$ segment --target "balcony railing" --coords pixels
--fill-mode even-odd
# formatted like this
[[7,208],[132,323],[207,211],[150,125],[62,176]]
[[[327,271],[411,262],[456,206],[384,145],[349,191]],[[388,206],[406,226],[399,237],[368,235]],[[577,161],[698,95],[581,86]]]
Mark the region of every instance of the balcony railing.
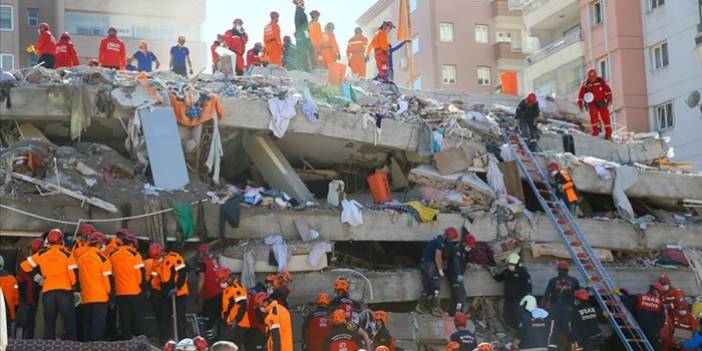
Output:
[[572,32],[561,38],[553,42],[538,50],[533,51],[526,59],[529,64],[532,64],[539,61],[560,50],[574,43],[582,40],[582,32],[579,28],[579,30]]
[[495,55],[496,59],[511,59],[524,60],[526,56],[523,50],[522,42],[516,41],[510,42],[498,42],[494,45]]
[[522,10],[525,14],[529,12],[533,11],[546,3],[550,1],[551,0],[520,0],[521,4],[520,5]]
[[503,16],[510,17],[521,17],[522,15],[521,8],[522,0],[493,0],[492,7],[493,17],[499,17]]

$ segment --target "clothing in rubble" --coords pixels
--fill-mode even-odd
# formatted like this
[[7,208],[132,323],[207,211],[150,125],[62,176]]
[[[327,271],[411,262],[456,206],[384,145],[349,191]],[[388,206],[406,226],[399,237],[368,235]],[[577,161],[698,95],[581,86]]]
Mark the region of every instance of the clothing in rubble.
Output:
[[[176,120],[180,126],[193,127],[198,126],[212,119],[215,113],[220,122],[224,115],[224,110],[217,96],[212,94],[208,95],[204,94],[199,94],[191,90],[185,92],[184,97],[178,97],[172,92],[169,93],[169,100],[176,116]],[[192,115],[191,111],[196,111],[196,115]]]
[[238,228],[240,219],[240,211],[241,193],[236,193],[223,204],[220,206],[219,221],[219,236],[222,240],[225,234],[226,226],[227,222],[232,228]]

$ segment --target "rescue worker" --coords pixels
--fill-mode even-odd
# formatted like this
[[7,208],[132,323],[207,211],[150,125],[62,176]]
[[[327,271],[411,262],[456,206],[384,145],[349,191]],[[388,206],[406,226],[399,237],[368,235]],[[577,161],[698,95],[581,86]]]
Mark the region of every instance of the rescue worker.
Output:
[[702,316],[700,316],[698,320],[697,330],[695,334],[688,340],[683,343],[682,347],[687,350],[697,351],[702,350]]
[[94,226],[89,223],[85,223],[79,227],[73,242],[71,253],[76,260],[90,247],[88,242],[90,236],[95,230]]
[[308,18],[305,9],[304,0],[294,0],[293,2],[296,7],[295,14],[295,35],[298,56],[297,67],[299,69],[309,72],[317,67],[315,51],[310,38],[310,32]]
[[389,351],[395,351],[394,339],[387,328],[388,318],[387,312],[383,311],[373,311],[374,331],[372,340],[373,344],[371,349],[375,349],[379,347],[383,346],[387,347]]
[[520,305],[523,309],[524,313],[520,315],[517,328],[517,339],[511,344],[519,350],[526,351],[545,351],[549,343],[549,340],[554,323],[549,314],[545,309],[538,308],[536,299],[531,295],[527,295],[521,300]]
[[144,292],[147,287],[147,281],[145,275],[145,268],[142,257],[137,250],[138,244],[138,238],[133,234],[129,233],[124,238],[124,244],[120,246],[109,256],[115,283],[114,292],[116,299],[120,325],[122,332],[122,339],[127,340],[137,336],[144,335],[146,330],[144,322],[143,313],[146,308],[146,297]]
[[311,19],[309,23],[309,37],[314,50],[316,63],[320,68],[325,68],[324,61],[321,50],[323,38],[322,39],[323,33],[321,23],[319,20],[321,15],[319,11],[315,10],[311,10],[310,15]]
[[355,27],[355,35],[348,41],[346,54],[350,68],[353,74],[364,80],[366,76],[366,64],[365,55],[368,44],[368,39],[363,34],[363,30],[359,27]]
[[293,351],[293,343],[291,319],[289,311],[283,306],[276,301],[268,299],[265,293],[260,293],[255,296],[254,307],[264,312],[265,318],[263,318],[265,323],[267,339],[266,346],[267,351]]
[[676,350],[688,351],[687,349],[681,348],[678,341],[674,337],[675,329],[685,330],[693,333],[696,331],[697,321],[695,317],[689,312],[689,303],[683,299],[676,302],[675,310],[670,312],[670,325],[668,328],[664,327],[662,331],[662,351],[671,351]]
[[586,107],[589,112],[593,136],[599,136],[600,130],[599,122],[601,120],[604,125],[605,133],[605,139],[610,139],[612,135],[612,127],[610,117],[609,107],[612,103],[612,92],[607,82],[601,77],[599,77],[597,72],[593,67],[587,70],[587,79],[582,83],[578,97],[578,105],[581,112]]
[[330,318],[332,326],[331,330],[328,334],[323,349],[325,351],[357,351],[362,348],[363,340],[356,330],[351,329],[347,324],[346,313],[342,310],[335,310],[332,314]]
[[[169,321],[169,334],[173,329],[171,322],[175,316],[177,323],[177,331],[180,338],[186,337],[186,321],[185,317],[187,297],[189,293],[187,281],[187,267],[184,259],[178,252],[170,251],[163,257],[163,261],[158,267],[158,273],[161,284],[163,299],[165,299],[164,305],[166,308],[166,317]],[[173,298],[175,302],[176,311],[173,311]]]
[[633,313],[632,313],[646,337],[653,346],[655,350],[660,350],[661,344],[661,330],[663,327],[666,319],[665,314],[665,309],[659,293],[661,288],[659,283],[649,285],[649,290],[644,294],[638,294],[635,299]]
[[377,75],[375,79],[384,82],[390,81],[389,73],[390,67],[390,52],[391,46],[389,40],[389,34],[396,26],[390,21],[384,21],[375,35],[375,36],[366,50],[366,59],[367,61],[371,51],[373,49],[375,58],[377,71]]
[[18,282],[15,276],[5,269],[5,264],[4,257],[0,254],[0,290],[2,290],[5,302],[6,329],[10,337],[14,336],[12,325],[16,319],[16,312],[20,302],[20,294]]
[[536,94],[532,92],[528,94],[525,98],[520,101],[516,109],[515,117],[518,124],[520,135],[526,140],[530,150],[532,151],[536,151],[538,144],[539,136],[539,132],[537,124],[537,120],[540,116],[540,110]]
[[212,58],[212,72],[214,73],[219,71],[218,67],[219,59],[220,61],[220,56],[217,52],[217,48],[221,47],[223,43],[224,39],[224,35],[218,34],[216,39],[210,47],[211,54]]
[[163,344],[167,341],[170,333],[169,326],[171,322],[169,318],[169,311],[167,306],[170,302],[163,294],[159,272],[159,265],[163,262],[164,252],[164,248],[162,244],[158,243],[151,243],[148,249],[148,259],[144,260],[145,270],[145,275],[149,283],[149,287],[150,291],[149,298],[150,303],[158,325],[159,339]]
[[223,289],[218,281],[218,272],[220,267],[216,259],[211,255],[209,245],[204,243],[197,246],[198,261],[197,266],[197,289],[194,295],[195,302],[202,305],[201,313],[205,319],[205,333],[209,339],[213,340],[216,334],[223,301],[222,294]]
[[244,56],[246,52],[246,45],[248,41],[248,36],[243,26],[243,20],[236,18],[233,23],[233,28],[224,33],[224,42],[228,48],[236,54],[236,67],[234,68],[236,75],[243,75],[246,65],[244,60]]
[[661,286],[661,299],[665,307],[666,311],[668,315],[673,315],[676,308],[676,304],[680,301],[684,299],[685,295],[683,291],[679,289],[672,286],[671,281],[668,275],[663,274],[659,277],[658,282]]
[[321,42],[319,47],[321,59],[319,63],[321,68],[328,68],[331,63],[334,63],[341,59],[340,52],[339,48],[334,32],[335,27],[333,23],[328,23],[325,25],[325,29],[321,36]]
[[358,319],[358,313],[360,310],[360,306],[350,296],[350,283],[345,277],[340,277],[335,280],[334,288],[335,296],[331,302],[330,307],[331,311],[342,310],[346,313],[346,320],[353,321]]
[[315,302],[315,307],[305,318],[303,324],[303,347],[302,345],[303,351],[325,351],[321,348],[324,346],[325,339],[327,335],[331,330],[332,326],[329,317],[329,307],[331,300],[329,295],[325,293],[320,293]]
[[246,57],[246,67],[247,71],[254,67],[260,67],[262,64],[262,62],[260,54],[262,53],[263,47],[261,43],[256,43],[253,48],[248,51]]
[[568,171],[564,169],[560,169],[559,165],[555,162],[550,162],[547,167],[549,171],[552,184],[555,188],[558,195],[563,201],[572,213],[575,214],[576,207],[578,198],[573,180]]
[[106,240],[105,235],[100,232],[92,232],[89,237],[87,250],[77,259],[79,278],[81,285],[81,289],[80,293],[81,301],[81,306],[80,313],[82,313],[81,322],[82,335],[89,341],[97,341],[102,340],[105,331],[106,323],[108,302],[112,293],[112,268],[111,263],[107,257],[103,255],[100,251]]
[[483,342],[479,344],[473,351],[494,351],[494,349],[491,343],[485,342]]
[[[557,267],[558,275],[550,279],[544,294],[544,305],[552,317],[555,323],[553,334],[551,338],[551,343],[562,347],[562,338],[568,338],[568,326],[573,310],[575,296],[575,292],[580,289],[579,281],[568,274],[570,266],[567,262],[560,262]],[[568,340],[569,345],[573,340]]]
[[264,51],[263,60],[269,63],[269,64],[282,65],[283,54],[284,50],[283,43],[281,37],[281,32],[279,24],[279,13],[275,11],[270,13],[271,22],[264,28]]
[[599,327],[600,315],[599,309],[590,302],[590,295],[586,289],[581,289],[575,292],[574,306],[569,323],[570,339],[573,343],[574,349],[584,351],[598,351],[603,341],[604,337]]
[[216,278],[220,288],[224,290],[221,295],[221,319],[224,323],[222,333],[220,333],[220,338],[230,340],[239,345],[243,345],[245,330],[251,327],[247,311],[248,307],[247,292],[246,288],[240,283],[237,276],[232,274],[230,270],[226,268],[220,268],[216,273]]
[[[461,346],[459,343],[452,341],[448,343],[446,347],[446,351],[457,351],[461,350]],[[476,350],[474,349],[470,350],[472,351]]]
[[503,282],[503,293],[504,297],[503,306],[503,318],[506,324],[513,328],[517,328],[519,317],[521,311],[519,307],[520,303],[524,297],[532,293],[532,284],[530,275],[525,267],[521,266],[521,257],[516,253],[511,253],[506,260],[508,267],[497,274],[492,276],[495,281]]
[[454,227],[449,227],[444,231],[443,235],[439,235],[428,242],[422,255],[420,261],[420,270],[422,277],[423,292],[417,305],[416,311],[423,314],[430,313],[438,317],[442,316],[443,312],[440,307],[440,279],[445,276],[444,271],[444,258],[449,252],[451,243],[458,239],[458,231]]
[[65,331],[62,340],[77,340],[76,321],[73,296],[74,287],[79,290],[80,286],[77,272],[78,268],[74,258],[64,244],[64,238],[62,232],[58,229],[53,229],[46,235],[46,242],[49,246],[40,250],[21,263],[21,268],[26,272],[31,272],[32,277],[39,272],[42,288],[42,302],[44,317],[44,340],[56,340],[56,322],[57,314],[60,313],[64,324]]
[[469,233],[463,236],[463,240],[455,245],[450,254],[447,267],[447,277],[451,287],[451,301],[448,313],[450,317],[455,316],[456,312],[462,312],[466,297],[464,281],[464,277],[467,261],[467,256],[470,250],[474,248],[477,244],[475,237]]
[[295,44],[293,44],[290,36],[284,36],[283,40],[284,46],[284,51],[283,66],[288,70],[295,70],[299,67],[297,65],[298,55],[297,48]]
[[[17,279],[21,296],[21,303],[20,308],[25,308],[27,317],[26,322],[23,326],[23,335],[19,336],[23,339],[33,339],[36,325],[36,317],[37,309],[41,287],[35,279],[33,274],[26,272],[22,269],[19,269],[17,275]],[[36,238],[31,242],[30,249],[30,256],[36,253],[44,247],[44,240],[41,238]],[[18,258],[18,262],[23,262],[27,257],[24,253],[22,259]]]
[[38,38],[33,47],[35,54],[39,56],[38,61],[43,67],[51,69],[55,68],[56,56],[56,41],[47,23],[40,23],[37,28],[38,34]]
[[124,42],[117,37],[117,30],[114,26],[110,26],[107,31],[108,35],[101,40],[99,48],[99,62],[100,66],[113,69],[125,69],[126,65],[126,50]]
[[457,350],[464,351],[471,351],[477,347],[477,341],[474,333],[473,333],[467,329],[467,319],[466,315],[462,312],[457,312],[454,318],[454,323],[457,330],[453,333],[452,333],[449,339],[452,342],[456,342],[461,346]]
[[105,246],[103,250],[103,254],[104,254],[108,257],[121,246],[124,245],[124,238],[129,235],[134,235],[127,229],[119,229],[115,234],[115,236],[110,239]]
[[[262,351],[266,350],[266,343],[267,337],[266,333],[265,316],[266,318],[265,310],[261,309],[262,304],[268,297],[264,287],[260,283],[249,290],[247,297],[247,313],[251,327],[245,333],[245,340],[244,344],[246,350],[251,350]],[[259,302],[257,305],[257,297]]]
[[65,67],[67,68],[74,67],[80,65],[80,64],[76,50],[71,40],[70,33],[64,31],[61,35],[59,40],[56,45],[55,56],[55,63],[54,68],[61,68]]
[[270,298],[275,300],[287,308],[289,308],[288,297],[291,292],[290,286],[289,286],[292,281],[292,277],[290,273],[286,271],[282,271],[272,277],[274,282],[273,284],[274,288],[269,292]]
[[182,76],[186,77],[193,74],[192,65],[191,61],[190,56],[189,48],[185,46],[186,38],[182,35],[177,38],[177,44],[170,48],[170,57],[169,66],[171,71]]
[[134,52],[128,60],[128,62],[136,61],[137,63],[136,67],[137,71],[142,72],[151,72],[154,68],[154,62],[155,64],[155,68],[157,71],[160,67],[160,62],[154,53],[148,49],[148,43],[145,41],[140,41],[138,50]]

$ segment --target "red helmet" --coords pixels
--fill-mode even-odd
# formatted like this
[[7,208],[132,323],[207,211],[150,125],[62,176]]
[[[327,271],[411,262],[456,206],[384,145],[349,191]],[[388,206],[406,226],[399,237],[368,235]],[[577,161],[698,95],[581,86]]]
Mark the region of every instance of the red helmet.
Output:
[[587,76],[588,78],[592,78],[597,77],[598,74],[595,68],[589,68],[587,72]]
[[664,274],[659,277],[658,282],[662,285],[670,285],[671,283],[670,277]]
[[559,263],[557,267],[558,270],[564,270],[566,271],[570,269],[570,266],[568,262],[563,261]]
[[90,234],[88,238],[88,241],[90,245],[100,244],[101,245],[105,243],[106,239],[105,235],[104,233],[95,231]]
[[46,238],[46,241],[50,244],[62,244],[64,239],[62,232],[58,229],[52,229],[48,234]]
[[93,225],[89,223],[85,223],[80,226],[77,233],[78,236],[88,238],[91,233],[95,232],[95,229]]
[[319,11],[317,10],[313,10],[310,12],[310,16],[314,18],[315,17],[319,17],[321,15]]
[[33,254],[37,252],[43,248],[44,246],[44,240],[43,240],[40,238],[35,238],[31,243],[31,253]]
[[221,282],[225,282],[228,280],[232,273],[230,269],[223,267],[216,271],[216,278],[218,282],[223,283]]
[[125,244],[131,244],[135,246],[138,246],[138,237],[135,235],[131,233],[126,234],[123,240],[124,240]]
[[197,253],[203,255],[201,254],[205,254],[209,253],[210,249],[210,248],[209,244],[205,243],[201,244],[199,244],[197,248]]
[[270,16],[271,18],[275,18],[279,17],[279,13],[275,11],[271,11],[273,12],[270,12]]
[[448,239],[452,240],[454,240],[458,239],[459,234],[455,227],[450,227],[446,229],[445,230],[444,234]]
[[208,345],[208,341],[207,343],[206,339],[201,336],[196,336],[193,340],[193,342],[196,347],[198,351],[207,351]]
[[62,34],[61,32],[60,39],[70,40],[71,38],[71,37],[70,33],[66,32],[63,32]]
[[253,306],[256,308],[263,306],[263,305],[268,298],[268,294],[264,292],[260,292],[256,294],[253,299]]
[[164,248],[162,244],[158,243],[151,243],[149,247],[148,252],[149,257],[153,259],[157,259],[161,257],[163,254]]
[[526,98],[526,102],[530,105],[537,103],[537,97],[535,93],[529,93]]
[[48,23],[40,23],[38,26],[39,29],[43,31],[48,31],[50,28]]
[[548,170],[551,171],[557,171],[559,169],[559,165],[555,162],[549,162],[547,166]]
[[463,237],[463,243],[466,247],[473,248],[477,245],[477,241],[475,237],[471,234],[469,234]]
[[168,341],[164,346],[163,350],[166,351],[174,351],[177,344],[176,342],[171,340],[172,341]]
[[585,289],[581,289],[577,291],[576,290],[575,297],[578,298],[580,300],[584,301],[588,301],[590,297],[589,293]]
[[659,293],[661,293],[663,289],[661,284],[659,283],[652,283],[654,284],[650,284],[649,287],[650,290],[654,290],[658,292]]
[[681,298],[677,301],[676,302],[675,306],[677,310],[688,310],[689,306],[689,304],[686,300]]
[[462,312],[457,312],[454,318],[454,322],[456,327],[465,327],[467,322],[467,318],[465,314]]

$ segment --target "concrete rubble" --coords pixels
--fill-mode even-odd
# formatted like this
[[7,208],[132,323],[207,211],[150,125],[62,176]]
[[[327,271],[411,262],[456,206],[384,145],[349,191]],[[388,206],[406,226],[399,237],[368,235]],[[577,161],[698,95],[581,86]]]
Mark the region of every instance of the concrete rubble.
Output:
[[[501,156],[501,125],[513,125],[517,97],[498,95],[461,95],[438,92],[417,92],[368,81],[351,81],[340,87],[328,85],[322,75],[263,68],[244,78],[202,74],[189,80],[171,73],[135,74],[81,66],[71,70],[25,69],[11,72],[18,80],[12,90],[12,107],[0,106],[1,245],[11,247],[22,237],[37,236],[55,226],[72,233],[78,223],[93,220],[97,229],[111,234],[124,226],[152,241],[178,241],[192,252],[192,241],[218,241],[221,264],[239,272],[249,263],[262,275],[280,269],[268,261],[271,248],[265,241],[271,236],[280,236],[286,246],[288,261],[281,264],[294,274],[292,304],[301,306],[311,302],[319,291],[330,289],[336,276],[353,276],[354,294],[367,305],[381,304],[395,310],[397,333],[405,341],[441,342],[445,333],[443,321],[407,314],[421,290],[415,255],[423,243],[450,226],[467,229],[492,249],[498,262],[511,251],[523,254],[539,295],[553,273],[553,261],[567,258],[557,233],[535,201],[528,186],[505,197],[487,181],[488,155]],[[702,251],[702,174],[688,172],[666,159],[670,152],[666,140],[656,135],[617,134],[612,142],[587,134],[587,122],[572,101],[541,99],[544,118],[538,156],[543,166],[553,161],[569,171],[582,198],[577,214],[578,222],[618,285],[639,292],[663,272],[690,296],[702,294],[694,270],[685,265],[669,266],[663,251],[679,246]],[[202,134],[186,136],[197,128],[179,126],[189,183],[178,190],[164,190],[155,183],[138,116],[149,109],[168,107],[168,102],[186,102],[185,118],[201,121]],[[474,301],[476,329],[486,335],[500,333],[498,311],[475,311],[485,299],[499,299],[502,291],[484,267],[475,265],[466,274],[466,292]],[[366,177],[379,171],[387,174],[391,200],[374,204]],[[170,210],[177,203],[192,204],[195,237],[185,236]],[[625,189],[618,189],[615,180],[623,169],[636,174],[638,179]],[[363,223],[355,227],[341,222],[349,210]],[[213,100],[224,110],[220,117],[211,109],[209,118],[204,115]],[[408,334],[408,319],[421,326],[420,333]],[[225,204],[233,205],[234,218],[223,216]],[[623,197],[631,210],[622,214],[619,204]],[[336,202],[327,203],[327,193],[333,189]],[[519,183],[518,170],[510,181]],[[422,212],[435,214],[427,221]]]

